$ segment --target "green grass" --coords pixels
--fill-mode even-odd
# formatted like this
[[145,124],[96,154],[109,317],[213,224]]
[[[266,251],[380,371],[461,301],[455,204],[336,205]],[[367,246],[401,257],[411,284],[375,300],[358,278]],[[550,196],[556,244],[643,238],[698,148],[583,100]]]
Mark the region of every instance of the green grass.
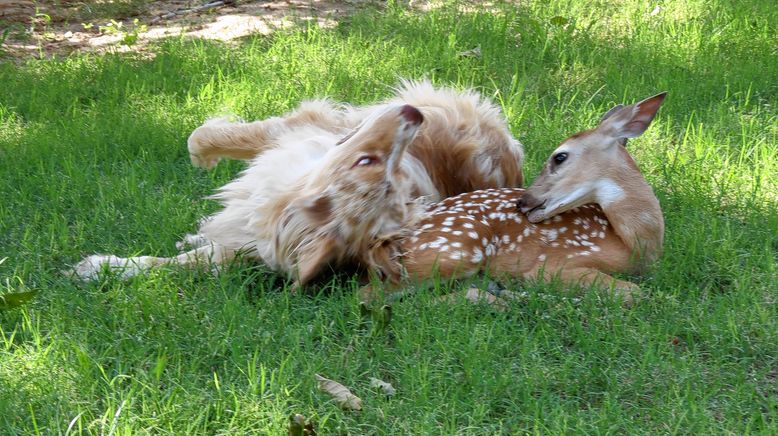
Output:
[[[168,40],[154,49],[154,55],[75,55],[65,59],[0,64],[0,241],[1,293],[39,288],[40,294],[24,308],[0,312],[0,434],[75,432],[117,434],[160,433],[284,434],[288,415],[299,412],[313,419],[322,434],[715,433],[778,433],[778,102],[777,10],[771,2],[712,0],[665,2],[653,16],[654,3],[557,1],[500,6],[497,12],[459,12],[449,7],[421,13],[394,8],[383,14],[364,12],[332,29],[298,28],[228,46],[211,42]],[[514,134],[527,147],[526,171],[531,180],[554,145],[573,132],[593,126],[601,113],[617,102],[631,102],[667,89],[670,95],[651,129],[629,146],[662,203],[667,226],[665,254],[654,270],[640,281],[647,297],[632,310],[592,293],[575,303],[554,290],[532,285],[529,298],[504,313],[466,304],[450,307],[433,304],[434,293],[419,294],[395,305],[391,326],[385,331],[360,323],[353,284],[337,282],[313,296],[289,295],[280,279],[260,267],[235,266],[217,277],[197,271],[163,270],[125,282],[112,279],[83,285],[58,272],[90,252],[173,255],[175,242],[218,204],[201,199],[235,176],[243,164],[227,161],[209,173],[191,167],[184,141],[206,117],[227,110],[257,120],[292,108],[305,98],[324,95],[359,104],[389,96],[398,77],[427,77],[440,84],[478,89],[502,105]],[[365,401],[363,412],[343,412],[315,388],[314,372],[342,382]],[[370,376],[391,382],[399,393],[388,399],[368,385]],[[482,58],[462,58],[457,53],[481,45]]]
[[75,1],[51,0],[40,0],[36,3],[45,11],[52,10],[56,11],[56,18],[64,21],[93,20],[101,20],[120,19],[134,16],[144,12],[153,1],[147,0],[89,0],[74,2]]

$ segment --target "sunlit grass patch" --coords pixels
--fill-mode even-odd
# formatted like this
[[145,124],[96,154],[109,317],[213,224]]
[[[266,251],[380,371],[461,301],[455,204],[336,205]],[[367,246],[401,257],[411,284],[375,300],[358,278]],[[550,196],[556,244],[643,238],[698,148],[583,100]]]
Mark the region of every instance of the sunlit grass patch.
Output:
[[[382,14],[358,14],[333,29],[299,27],[232,45],[172,38],[154,47],[154,56],[88,55],[0,66],[0,254],[0,279],[16,279],[41,292],[23,308],[0,312],[0,426],[6,433],[191,433],[284,433],[290,415],[298,412],[313,420],[321,433],[382,434],[606,433],[775,433],[778,326],[776,304],[778,245],[778,100],[776,96],[775,11],[771,4],[693,1],[652,5],[641,2],[562,2],[499,4],[486,11],[445,6],[423,13],[392,6]],[[326,95],[359,105],[387,97],[400,77],[427,78],[440,85],[477,89],[501,105],[514,135],[526,145],[526,174],[532,180],[550,151],[571,133],[594,126],[607,108],[668,90],[670,95],[650,130],[627,145],[661,201],[667,226],[664,257],[640,282],[645,297],[631,310],[595,292],[572,297],[559,287],[514,283],[509,286],[527,295],[502,314],[484,305],[438,303],[446,283],[397,301],[388,329],[360,316],[354,284],[347,277],[325,284],[310,295],[290,295],[285,280],[256,265],[233,265],[215,276],[206,271],[168,268],[125,282],[112,277],[83,285],[60,272],[89,252],[173,255],[176,241],[219,205],[203,198],[239,173],[244,164],[224,161],[210,173],[191,167],[185,144],[189,133],[209,116],[231,112],[249,121],[283,113],[308,98]],[[344,384],[365,402],[359,414],[342,410],[316,388],[316,372]],[[370,386],[371,376],[392,383],[398,393],[390,398]],[[461,55],[479,46],[480,56]]]

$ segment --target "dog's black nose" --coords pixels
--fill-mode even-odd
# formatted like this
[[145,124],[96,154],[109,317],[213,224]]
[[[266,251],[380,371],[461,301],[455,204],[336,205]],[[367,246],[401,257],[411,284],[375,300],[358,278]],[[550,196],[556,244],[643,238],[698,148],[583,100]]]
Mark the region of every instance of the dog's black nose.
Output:
[[400,108],[401,115],[409,122],[416,124],[421,124],[424,118],[422,114],[418,109],[413,106],[409,105],[405,105]]

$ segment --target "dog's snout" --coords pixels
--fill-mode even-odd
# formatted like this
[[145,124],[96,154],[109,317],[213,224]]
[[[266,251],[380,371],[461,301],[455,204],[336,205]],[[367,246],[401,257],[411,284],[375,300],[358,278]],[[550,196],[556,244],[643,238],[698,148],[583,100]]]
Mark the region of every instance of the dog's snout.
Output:
[[405,105],[400,108],[400,112],[403,117],[409,122],[418,125],[422,123],[424,118],[422,114],[418,109],[413,106],[409,105]]

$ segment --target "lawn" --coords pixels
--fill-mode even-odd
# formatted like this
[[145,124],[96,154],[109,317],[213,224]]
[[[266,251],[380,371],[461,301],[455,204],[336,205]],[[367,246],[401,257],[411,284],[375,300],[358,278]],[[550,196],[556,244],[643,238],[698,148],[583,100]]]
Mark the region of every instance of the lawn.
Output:
[[[293,413],[311,418],[320,434],[721,433],[778,433],[778,11],[772,1],[688,0],[671,2],[554,0],[499,4],[488,10],[450,5],[424,12],[391,5],[380,13],[367,10],[326,29],[304,25],[231,44],[169,38],[144,53],[73,55],[62,60],[0,61],[0,293],[39,290],[37,297],[21,308],[0,311],[0,434],[67,433],[134,434],[283,434]],[[557,143],[576,131],[594,126],[602,113],[618,102],[633,102],[665,90],[670,94],[650,130],[628,145],[661,202],[667,226],[664,256],[639,282],[646,296],[630,310],[593,291],[575,300],[553,287],[525,285],[529,296],[502,314],[479,304],[436,305],[436,291],[415,295],[395,305],[390,326],[360,320],[354,284],[345,277],[310,295],[290,295],[283,280],[260,266],[235,265],[216,277],[202,271],[166,269],[124,282],[114,278],[83,284],[60,272],[90,253],[173,255],[176,241],[219,205],[204,198],[241,171],[243,162],[224,162],[211,172],[191,167],[185,145],[188,134],[208,117],[229,111],[251,121],[282,113],[307,98],[327,95],[339,100],[365,104],[386,97],[400,77],[429,78],[440,85],[477,89],[501,105],[513,133],[527,148],[525,170],[530,182]],[[316,373],[347,385],[365,403],[361,412],[344,411],[316,387]],[[390,382],[398,392],[390,398],[369,385],[371,376]],[[480,56],[461,55],[480,45]]]

